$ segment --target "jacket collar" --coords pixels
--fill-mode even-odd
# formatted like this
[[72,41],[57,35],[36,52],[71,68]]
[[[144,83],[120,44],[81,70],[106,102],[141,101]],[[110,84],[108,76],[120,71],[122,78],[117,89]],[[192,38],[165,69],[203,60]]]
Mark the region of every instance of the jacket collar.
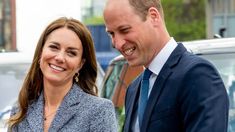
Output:
[[44,103],[43,94],[40,94],[40,95],[37,101],[33,102],[33,104],[29,106],[29,107],[27,111],[26,119],[28,123],[30,128],[32,129],[30,130],[37,131],[43,131],[43,113],[44,109],[43,111]]
[[157,77],[157,78],[153,86],[155,88],[153,88],[149,97],[149,100],[146,107],[145,114],[145,120],[144,120],[140,131],[146,131],[148,126],[148,123],[152,114],[153,109],[156,104],[163,89],[164,84],[168,81],[167,80],[172,73],[173,73],[173,69],[172,68],[177,65],[181,58],[184,52],[186,52],[186,48],[184,48],[183,44],[179,43],[176,48],[172,53],[165,64],[164,65],[162,69]]
[[[80,87],[75,84],[74,84],[68,93],[67,93],[58,109],[56,114],[53,120],[49,129],[49,131],[54,130],[56,131],[62,128],[66,122],[74,116],[77,111],[77,109],[80,107],[77,107],[85,94]],[[33,103],[29,108],[27,114],[27,120],[31,129],[31,130],[38,131],[43,131],[43,124],[44,118],[43,120],[44,114],[43,116],[44,110],[44,97],[43,92],[42,92],[39,97],[38,100]]]

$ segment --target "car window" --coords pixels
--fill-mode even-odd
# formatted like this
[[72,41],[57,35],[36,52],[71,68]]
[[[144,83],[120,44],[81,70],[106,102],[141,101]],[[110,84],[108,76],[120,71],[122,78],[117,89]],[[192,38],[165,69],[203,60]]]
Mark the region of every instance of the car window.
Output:
[[6,131],[6,125],[5,123],[7,119],[8,119],[10,115],[10,111],[12,107],[12,105],[16,102],[18,95],[20,89],[23,83],[23,78],[24,80],[27,71],[30,65],[30,63],[9,63],[3,64],[3,62],[1,62],[0,67],[0,91],[1,89],[0,96],[0,131],[2,132]]
[[213,63],[215,67],[216,67],[220,74],[223,80],[228,92],[229,92],[229,89],[233,81],[234,83],[235,79],[235,53],[230,53],[226,54],[225,53],[221,54],[206,54],[198,55],[208,60],[212,63]]
[[0,102],[0,110],[4,109],[4,108],[13,103],[16,99],[17,98],[20,87],[22,85],[23,81],[24,78],[28,68],[29,68],[30,64],[28,63],[20,64],[16,64],[12,63],[14,64],[4,64],[0,65],[0,87],[1,91]]
[[[212,63],[213,63],[215,67],[216,67],[220,74],[226,87],[226,89],[229,95],[232,97],[235,96],[232,94],[235,94],[233,88],[235,84],[235,53],[230,53],[228,54],[217,54],[203,55],[199,55],[202,57],[208,60]],[[234,104],[235,98],[231,98],[230,100],[230,104],[231,108],[234,108],[235,102]]]
[[143,72],[144,68],[143,66],[131,67],[124,58],[123,56],[119,56],[115,58],[114,58],[109,65],[105,73],[104,81],[103,81],[101,97],[103,97],[112,100],[113,104],[114,102],[115,109],[117,116],[119,127],[118,131],[122,131],[122,127],[124,122],[125,117],[125,113],[124,104],[126,90],[131,82],[140,74]]
[[104,83],[103,90],[105,91],[102,91],[102,97],[110,99],[112,99],[112,96],[117,84],[118,84],[119,81],[121,81],[120,77],[121,69],[122,71],[124,64],[125,66],[125,61],[119,61],[115,62],[109,66],[107,71],[109,74],[110,75],[106,77],[107,79]]

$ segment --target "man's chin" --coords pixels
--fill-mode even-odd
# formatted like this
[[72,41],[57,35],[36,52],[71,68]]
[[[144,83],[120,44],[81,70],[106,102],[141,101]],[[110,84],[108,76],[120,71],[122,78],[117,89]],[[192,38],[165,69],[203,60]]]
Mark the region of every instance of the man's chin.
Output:
[[136,67],[136,66],[140,66],[142,65],[133,61],[128,61],[127,59],[127,61],[129,65],[129,66]]

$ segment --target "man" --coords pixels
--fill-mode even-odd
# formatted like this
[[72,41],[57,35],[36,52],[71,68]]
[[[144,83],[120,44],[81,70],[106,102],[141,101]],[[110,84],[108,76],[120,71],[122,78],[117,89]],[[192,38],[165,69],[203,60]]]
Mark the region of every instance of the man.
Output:
[[[126,59],[131,66],[135,66],[144,65],[146,69],[146,73],[150,70],[150,76],[142,80],[143,75],[141,75],[129,85],[126,95],[125,104],[125,109],[126,115],[124,127],[125,132],[135,131],[146,132],[227,132],[229,102],[225,87],[216,69],[207,61],[187,52],[182,44],[177,44],[175,40],[169,35],[165,25],[163,11],[160,0],[108,0],[104,10],[104,18],[107,31],[111,37],[113,45]],[[146,100],[146,88],[147,86],[147,98]]]

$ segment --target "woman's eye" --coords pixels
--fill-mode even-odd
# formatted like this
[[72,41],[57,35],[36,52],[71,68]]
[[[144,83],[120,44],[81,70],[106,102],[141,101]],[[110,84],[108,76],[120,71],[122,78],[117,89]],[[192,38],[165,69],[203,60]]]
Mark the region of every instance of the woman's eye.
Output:
[[49,45],[49,49],[50,48],[53,50],[55,50],[59,48],[55,45]]
[[77,55],[77,53],[73,51],[68,51],[68,55],[72,57]]

